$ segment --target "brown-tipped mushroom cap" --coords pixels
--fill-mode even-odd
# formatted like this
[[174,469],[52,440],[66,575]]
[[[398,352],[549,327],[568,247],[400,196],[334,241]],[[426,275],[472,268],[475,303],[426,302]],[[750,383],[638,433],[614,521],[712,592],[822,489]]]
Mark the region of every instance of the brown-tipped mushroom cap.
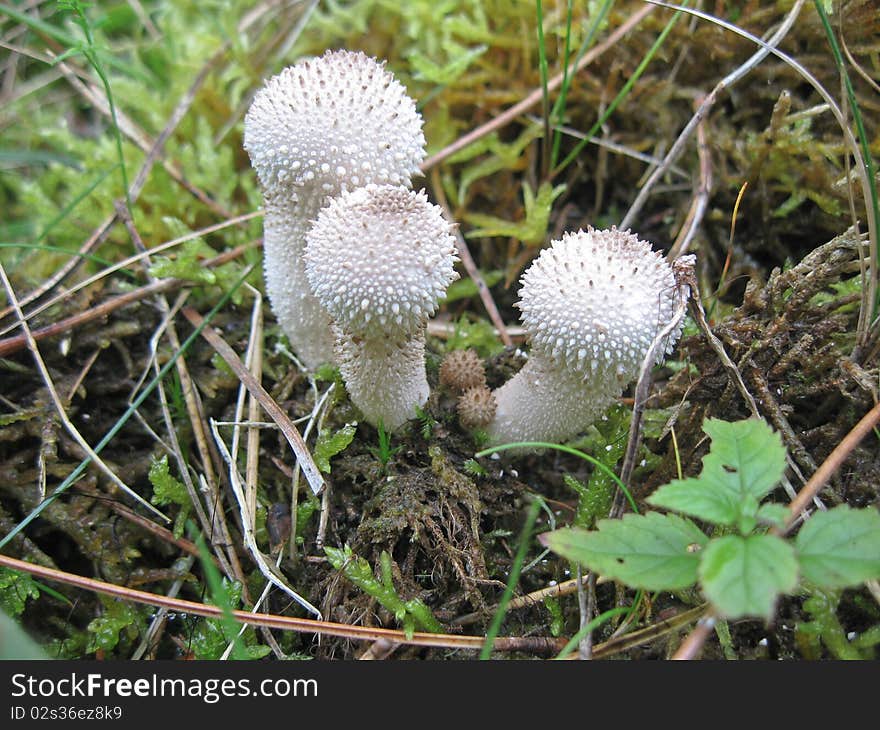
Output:
[[264,275],[270,302],[280,324],[300,358],[311,369],[334,358],[330,318],[310,291],[302,258],[306,233],[329,197],[371,183],[388,183],[408,187],[425,153],[421,117],[400,83],[376,60],[358,52],[329,51],[321,57],[301,61],[270,79],[255,97],[245,119],[244,146],[257,173],[264,197]]
[[494,418],[496,411],[496,402],[491,390],[484,385],[480,385],[466,389],[459,398],[457,404],[457,410],[459,421],[463,427],[468,429],[485,428]]
[[428,202],[424,192],[416,193],[400,187],[372,185],[342,194],[323,208],[307,237],[306,274],[314,294],[332,317],[336,340],[335,350],[341,373],[351,397],[369,422],[392,430],[415,415],[415,408],[424,404],[429,394],[424,362],[424,333],[428,316],[434,312],[449,283],[455,279],[455,243],[451,225],[443,217],[440,208]]
[[421,115],[404,88],[381,63],[363,53],[341,50],[326,52],[323,56],[298,63],[271,78],[257,94],[245,118],[244,144],[264,190],[285,189],[296,197],[301,189],[314,189],[334,195],[341,189],[352,189],[370,183],[386,183],[408,186],[425,154]]
[[[636,376],[653,342],[674,316],[677,292],[672,267],[646,243],[630,232],[613,229],[606,231],[589,230],[566,234],[542,252],[522,277],[521,301],[517,305],[532,346],[529,360],[519,373],[494,393],[499,408],[489,430],[492,443],[515,441],[565,441],[582,431],[620,395],[624,386]],[[669,335],[667,351],[674,345],[680,333],[681,327]]]

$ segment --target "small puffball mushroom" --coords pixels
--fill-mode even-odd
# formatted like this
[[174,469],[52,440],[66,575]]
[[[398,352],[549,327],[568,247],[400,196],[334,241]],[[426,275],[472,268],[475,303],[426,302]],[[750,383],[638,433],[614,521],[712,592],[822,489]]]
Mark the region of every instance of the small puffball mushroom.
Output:
[[425,404],[429,391],[425,370],[424,351],[427,318],[433,314],[448,285],[458,277],[453,265],[457,261],[453,226],[445,220],[439,207],[430,203],[424,193],[388,185],[369,185],[336,197],[322,210],[307,237],[305,269],[312,291],[333,320],[336,360],[350,396],[368,422],[392,430],[416,415],[416,407]]
[[245,118],[244,146],[255,169],[264,196],[264,276],[271,305],[295,352],[309,369],[332,360],[333,348],[329,317],[309,290],[302,259],[307,229],[330,197],[373,182],[408,187],[426,152],[421,117],[403,86],[378,61],[359,52],[329,51],[321,57],[297,63],[267,81],[257,94]]
[[[655,338],[673,319],[676,291],[673,269],[649,244],[628,231],[614,229],[570,232],[541,252],[523,276],[518,304],[523,324],[532,345],[529,359],[521,371],[494,393],[497,404],[496,416],[488,430],[492,444],[520,441],[565,441],[582,431],[612,404],[631,380],[635,378]],[[680,326],[669,335],[666,351],[670,351],[680,335]]]
[[441,363],[439,371],[439,377],[440,383],[459,393],[478,386],[485,386],[486,382],[485,366],[475,350],[471,349],[454,350],[446,354]]
[[492,391],[485,385],[479,385],[466,389],[459,398],[456,406],[460,424],[467,429],[484,428],[491,422],[495,415],[497,407]]

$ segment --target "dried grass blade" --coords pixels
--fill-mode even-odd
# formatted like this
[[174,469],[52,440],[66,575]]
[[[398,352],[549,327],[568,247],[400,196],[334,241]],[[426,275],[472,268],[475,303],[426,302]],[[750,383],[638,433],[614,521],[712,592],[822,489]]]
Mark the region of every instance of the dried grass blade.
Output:
[[[212,328],[206,327],[200,333],[221,356],[227,364],[278,426],[290,444],[314,494],[319,494],[324,487],[324,481],[306,445],[298,431],[289,418],[242,363],[232,348]],[[204,319],[189,306],[181,311],[194,327],[202,326]]]

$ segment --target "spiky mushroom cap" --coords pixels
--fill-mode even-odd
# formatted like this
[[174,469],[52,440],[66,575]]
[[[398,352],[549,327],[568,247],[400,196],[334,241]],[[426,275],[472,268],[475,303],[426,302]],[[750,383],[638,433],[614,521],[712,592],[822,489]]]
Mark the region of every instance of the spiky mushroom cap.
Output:
[[[601,231],[591,230],[568,233],[541,252],[523,276],[518,305],[532,348],[530,359],[518,373],[494,393],[497,405],[496,415],[488,430],[491,442],[534,441],[564,441],[580,433],[619,397],[624,386],[636,376],[654,340],[675,316],[677,290],[673,268],[645,242],[632,233],[615,229]],[[668,336],[667,351],[673,346],[681,332],[681,325]]]
[[268,192],[284,189],[296,199],[302,187],[334,195],[339,189],[351,189],[374,182],[408,186],[426,152],[421,117],[405,89],[380,62],[360,52],[328,51],[321,57],[300,62],[271,78],[257,94],[245,118],[244,144],[264,191]]
[[[675,282],[672,268],[661,255],[633,233],[614,228],[566,233],[538,256],[522,277],[521,299],[516,305],[522,312],[522,323],[530,337],[533,348],[552,360],[556,366],[588,375],[600,370],[627,380],[635,377],[653,340],[672,317],[675,305]],[[674,332],[666,349],[670,349],[679,334]]]
[[452,225],[444,219],[440,208],[430,203],[424,193],[388,185],[368,185],[334,198],[324,207],[307,235],[305,258],[306,277],[317,299],[333,319],[336,361],[353,403],[359,407],[367,421],[392,430],[416,414],[416,407],[425,404],[429,393],[424,360],[426,318],[433,314],[449,283],[458,277],[453,265],[457,259]]
[[271,305],[292,346],[308,368],[334,359],[334,349],[330,318],[309,290],[302,259],[307,229],[330,197],[366,184],[392,184],[410,187],[410,177],[417,172],[426,151],[421,119],[414,102],[381,63],[359,52],[329,51],[319,58],[301,61],[270,79],[255,97],[245,118],[244,145],[255,169],[264,195],[264,274]]
[[443,216],[440,208],[430,203],[424,193],[387,185],[370,185],[341,195],[323,208],[307,236],[306,273],[312,290],[341,330],[367,338],[406,335],[423,328],[428,317],[433,314],[448,285],[459,276],[453,269],[457,258],[452,226]]

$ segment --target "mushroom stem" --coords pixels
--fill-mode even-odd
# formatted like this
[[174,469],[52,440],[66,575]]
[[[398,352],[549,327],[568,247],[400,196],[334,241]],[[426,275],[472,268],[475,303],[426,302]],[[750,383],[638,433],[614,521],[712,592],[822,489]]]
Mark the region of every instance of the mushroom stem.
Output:
[[488,431],[490,443],[494,445],[522,441],[560,442],[587,428],[609,407],[620,394],[623,386],[617,377],[605,371],[588,380],[581,372],[557,368],[554,363],[539,352],[533,352],[523,368],[506,383],[493,392],[497,405],[496,413]]
[[268,197],[264,204],[264,280],[271,307],[289,340],[293,350],[307,368],[313,369],[325,362],[332,362],[334,357],[334,342],[330,327],[331,319],[316,297],[312,294],[305,271],[304,253],[306,232],[312,219],[317,216],[319,206],[313,205],[309,214],[300,206]]
[[410,337],[369,339],[348,336],[334,325],[336,336],[336,360],[352,402],[359,408],[367,422],[377,425],[381,423],[386,430],[391,432],[416,415],[416,408],[426,404],[429,392],[425,368],[425,340],[423,332]]

